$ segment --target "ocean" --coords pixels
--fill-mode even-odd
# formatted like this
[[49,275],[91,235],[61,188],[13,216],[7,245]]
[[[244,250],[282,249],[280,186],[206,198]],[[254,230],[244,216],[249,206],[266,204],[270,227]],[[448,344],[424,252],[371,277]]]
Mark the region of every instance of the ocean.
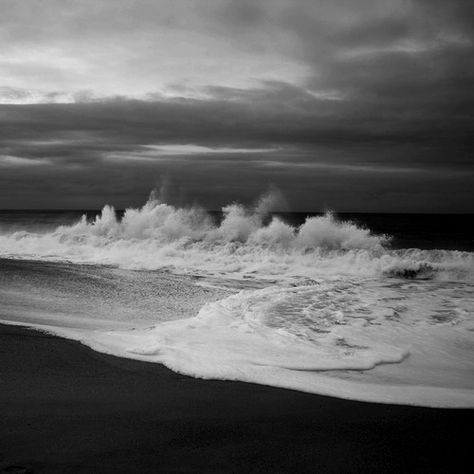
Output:
[[271,213],[271,198],[265,196],[252,208],[232,203],[218,212],[169,205],[152,198],[142,207],[118,212],[108,205],[101,211],[0,211],[0,320],[5,323],[30,326],[79,341],[100,352],[162,364],[175,371],[200,378],[244,381],[357,400],[439,407],[474,407],[474,240],[472,215],[354,214]]

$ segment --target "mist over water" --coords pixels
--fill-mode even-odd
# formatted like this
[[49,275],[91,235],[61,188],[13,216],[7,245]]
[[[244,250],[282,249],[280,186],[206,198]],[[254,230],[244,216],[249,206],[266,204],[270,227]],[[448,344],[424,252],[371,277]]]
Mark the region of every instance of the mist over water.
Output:
[[[474,253],[460,250],[393,248],[392,237],[330,214],[307,217],[295,224],[274,213],[283,207],[282,195],[269,192],[249,208],[232,202],[217,216],[197,207],[177,207],[166,203],[154,192],[143,207],[119,213],[109,205],[93,218],[67,219],[63,225],[47,225],[43,222],[0,222],[0,255],[8,265],[3,265],[2,313],[17,322],[47,325],[53,332],[80,340],[98,350],[123,356],[162,363],[177,371],[199,377],[243,380],[356,399],[435,406],[474,406],[474,291]],[[54,271],[70,276],[70,283],[60,293],[52,282]],[[40,300],[21,296],[20,288],[43,288]],[[39,300],[44,315],[31,316]],[[54,265],[52,273],[45,272],[45,265]],[[90,303],[80,312],[81,300]],[[75,313],[74,322],[67,314]]]

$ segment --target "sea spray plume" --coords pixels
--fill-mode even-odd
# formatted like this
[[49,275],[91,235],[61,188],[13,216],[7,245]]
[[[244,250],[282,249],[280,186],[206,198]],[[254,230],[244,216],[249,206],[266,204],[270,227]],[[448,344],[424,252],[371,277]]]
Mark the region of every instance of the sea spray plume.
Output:
[[282,193],[276,189],[271,189],[257,200],[256,204],[248,209],[241,205],[236,203],[223,207],[224,217],[220,225],[219,230],[220,234],[227,240],[232,241],[246,242],[250,239],[254,243],[265,243],[265,236],[275,244],[280,239],[272,237],[272,230],[277,230],[275,225],[270,229],[268,224],[272,222],[271,213],[288,207],[285,199]]
[[129,238],[154,239],[160,242],[169,242],[183,240],[202,240],[212,229],[213,225],[211,217],[203,210],[197,207],[183,208],[177,208],[159,201],[154,194],[151,196],[147,203],[140,209],[128,209],[126,210],[121,223],[124,228],[126,237]]
[[272,186],[269,191],[261,196],[258,200],[254,208],[254,213],[259,216],[261,216],[262,222],[273,213],[279,211],[288,211],[289,207],[288,203],[282,192],[278,189]]
[[168,177],[164,176],[160,180],[156,187],[151,191],[149,196],[148,201],[165,202],[172,203],[172,193],[173,187]]
[[191,202],[187,198],[186,190],[178,183],[174,181],[169,175],[164,175],[160,177],[155,186],[149,194],[148,201],[156,201],[179,207],[199,207],[198,205],[190,206]]
[[182,239],[202,240],[211,230],[213,225],[211,217],[204,211],[198,207],[184,208],[177,208],[160,201],[159,191],[153,191],[148,200],[142,207],[137,209],[131,208],[126,209],[121,220],[117,217],[115,209],[107,204],[91,223],[87,222],[86,216],[83,216],[80,222],[72,226],[60,226],[56,232],[63,234],[65,238],[69,236],[77,237],[82,235],[86,240],[88,236],[107,238],[105,242],[114,240],[144,240],[153,239],[159,242],[169,242]]
[[329,250],[343,250],[356,249],[379,250],[389,241],[389,237],[382,235],[373,235],[369,229],[362,228],[351,222],[337,221],[332,212],[327,212],[324,216],[308,217],[304,223],[298,230],[295,243],[296,247],[305,249],[314,248],[321,248]]
[[249,243],[266,248],[279,248],[283,250],[287,250],[291,249],[294,243],[296,233],[296,229],[275,216],[268,225],[259,228],[250,236]]
[[112,206],[106,205],[102,210],[100,214],[97,216],[93,222],[92,227],[95,235],[100,236],[111,237],[109,238],[119,237],[121,232],[121,227],[119,222],[117,219],[114,207]]

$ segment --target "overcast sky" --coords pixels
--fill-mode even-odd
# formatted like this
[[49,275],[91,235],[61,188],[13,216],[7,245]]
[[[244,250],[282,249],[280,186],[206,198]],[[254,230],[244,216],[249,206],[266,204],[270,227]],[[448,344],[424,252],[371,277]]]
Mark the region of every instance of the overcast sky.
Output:
[[314,210],[402,212],[474,212],[474,45],[474,2],[470,0],[10,0],[0,0],[0,208],[99,208],[108,202],[120,208],[142,204],[156,183],[167,182],[167,197],[176,204],[197,202],[213,210],[232,200],[250,201],[271,186],[281,189],[292,210]]

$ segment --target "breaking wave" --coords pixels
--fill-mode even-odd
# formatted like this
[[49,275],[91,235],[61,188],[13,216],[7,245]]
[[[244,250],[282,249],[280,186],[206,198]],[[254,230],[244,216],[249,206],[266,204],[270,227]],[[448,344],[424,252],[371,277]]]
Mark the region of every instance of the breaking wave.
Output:
[[338,220],[332,213],[308,218],[299,226],[293,226],[270,214],[277,202],[273,194],[264,196],[255,206],[248,208],[238,204],[231,204],[223,208],[220,222],[200,208],[178,208],[162,202],[153,193],[147,203],[140,209],[127,209],[120,219],[112,206],[106,206],[94,220],[88,221],[85,215],[78,223],[43,232],[19,231],[0,234],[0,255],[5,257],[115,265],[123,268],[152,270],[169,269],[178,273],[195,273],[207,275],[225,275],[236,278],[251,277],[272,279],[315,278],[341,274],[372,276],[381,275],[411,278],[441,278],[472,279],[474,264],[473,254],[469,252],[412,249],[398,250],[390,249],[390,237],[376,234],[351,222]]
[[[246,381],[359,400],[444,407],[474,407],[473,357],[474,252],[390,248],[390,236],[378,235],[352,222],[340,220],[331,213],[307,218],[301,225],[295,226],[272,214],[277,204],[275,195],[266,195],[252,207],[233,204],[223,207],[220,219],[198,208],[180,208],[165,203],[152,194],[147,203],[140,209],[129,209],[120,217],[110,205],[91,221],[85,216],[75,223],[42,230],[0,230],[0,257],[37,260],[42,268],[44,261],[68,262],[57,267],[78,267],[67,263],[94,264],[89,268],[93,277],[105,265],[120,267],[125,288],[132,270],[168,270],[170,278],[188,281],[187,285],[214,286],[213,291],[232,295],[218,301],[213,297],[199,310],[193,306],[195,317],[164,322],[157,317],[151,324],[126,329],[113,310],[106,325],[114,330],[91,329],[90,319],[74,323],[74,329],[47,314],[47,329],[59,335],[80,340],[96,350],[120,356],[161,363],[176,371],[196,377]],[[177,301],[188,299],[186,307],[196,303],[186,292],[177,291]],[[72,294],[77,290],[72,271],[66,280],[72,279]],[[70,305],[84,297],[66,299]],[[203,277],[196,280],[182,274]]]

